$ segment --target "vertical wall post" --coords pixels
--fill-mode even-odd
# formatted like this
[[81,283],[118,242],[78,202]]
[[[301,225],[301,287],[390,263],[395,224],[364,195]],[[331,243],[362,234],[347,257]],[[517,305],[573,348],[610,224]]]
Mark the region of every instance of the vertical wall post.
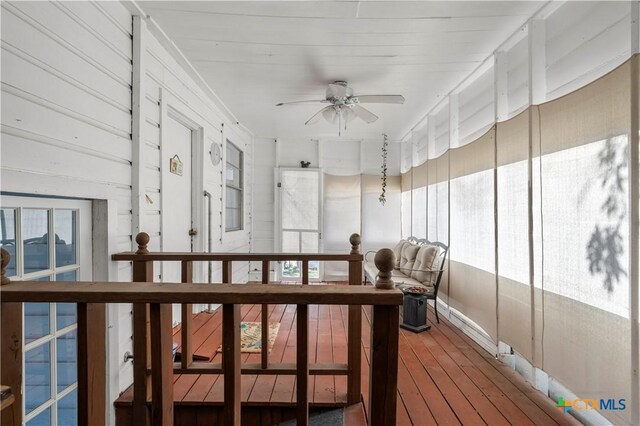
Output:
[[145,87],[145,74],[146,70],[145,66],[146,48],[145,44],[146,32],[146,24],[143,17],[139,16],[133,16],[133,50],[132,54],[133,62],[132,85],[132,190],[132,235],[135,235],[143,229],[144,188],[143,179],[143,169],[141,165],[144,146],[143,137],[142,137],[144,121]]
[[498,123],[508,117],[508,57],[505,51],[500,50],[495,52],[494,57],[494,119],[495,123],[494,132],[494,152],[493,185],[494,203],[493,207],[494,215],[494,234],[495,248],[494,259],[495,281],[496,313],[496,353],[500,355],[500,286],[499,255],[499,215],[498,206],[499,202],[498,183],[499,176],[498,171],[498,146],[497,133]]
[[640,424],[640,305],[639,268],[638,261],[640,256],[639,239],[639,219],[640,212],[639,205],[640,191],[639,184],[640,178],[639,163],[640,137],[640,83],[639,79],[640,71],[640,5],[636,0],[631,3],[631,51],[632,55],[631,66],[631,94],[629,152],[629,215],[630,219],[629,228],[629,278],[630,288],[629,292],[630,302],[631,358],[631,400],[630,404],[631,416],[631,424]]
[[[362,316],[362,308],[359,304],[348,307],[348,350],[347,401],[349,405],[359,403],[361,399],[361,350]],[[362,257],[358,260],[349,260],[349,286],[355,286],[362,285]],[[355,233],[350,236],[351,250],[350,254],[361,254],[360,248],[361,238],[359,234]]]
[[[534,230],[533,203],[533,193],[534,189],[533,174],[533,158],[535,153],[541,156],[538,152],[538,145],[534,148],[534,143],[539,143],[532,125],[534,117],[538,110],[532,106],[542,104],[546,99],[546,55],[545,51],[546,41],[546,23],[544,19],[532,19],[529,23],[528,30],[529,90],[529,135],[528,162],[528,235],[529,265],[529,275],[531,318],[531,344],[532,364],[537,365],[535,342],[537,338],[536,333],[536,312],[537,308],[535,282],[534,233],[541,230]],[[539,297],[544,297],[544,290],[542,287]],[[537,377],[532,370],[529,377]]]
[[[149,424],[149,418],[147,406],[147,398],[150,387],[148,381],[147,371],[150,366],[150,358],[149,309],[148,304],[140,303],[133,303],[133,338],[134,358],[133,362],[134,366],[134,384],[133,415],[135,420],[143,425]],[[144,260],[135,260],[133,263],[133,282],[152,282],[153,278],[153,262]],[[136,236],[136,240],[138,247],[136,254],[143,255],[148,253],[147,245],[150,239],[147,233],[141,232]]]
[[[4,415],[0,416],[2,426],[17,426],[22,424],[22,370],[23,354],[22,350],[23,344],[22,340],[23,314],[23,303],[1,303],[0,310],[0,338],[2,343],[0,351],[0,381],[2,385],[10,386],[13,394],[15,398],[12,410],[13,416],[7,415],[8,410]],[[10,283],[10,279],[6,276],[6,268],[10,261],[10,254],[3,247],[1,250],[1,272],[0,285],[5,285]]]

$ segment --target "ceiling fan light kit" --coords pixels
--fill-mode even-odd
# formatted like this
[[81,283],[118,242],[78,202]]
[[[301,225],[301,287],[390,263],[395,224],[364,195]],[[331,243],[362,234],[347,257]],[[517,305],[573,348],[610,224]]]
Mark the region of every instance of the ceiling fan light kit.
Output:
[[322,118],[332,124],[338,123],[339,136],[340,135],[343,121],[345,130],[346,130],[346,124],[356,118],[361,119],[367,123],[375,122],[379,117],[360,105],[362,103],[374,103],[403,104],[405,99],[402,95],[354,95],[352,88],[349,87],[346,81],[336,81],[328,85],[324,100],[299,101],[279,103],[275,106],[299,104],[320,103],[327,103],[332,104],[323,108],[306,121],[305,125],[316,124]]

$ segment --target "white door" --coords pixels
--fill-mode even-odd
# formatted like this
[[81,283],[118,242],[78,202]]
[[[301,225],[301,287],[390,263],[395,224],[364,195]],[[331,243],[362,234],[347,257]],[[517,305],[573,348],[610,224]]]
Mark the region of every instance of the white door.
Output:
[[[92,275],[91,201],[3,196],[0,199],[0,245],[11,253],[11,261],[7,269],[8,276],[15,280],[52,281],[91,281]],[[77,420],[77,326],[76,305],[71,303],[24,303],[23,345],[23,417],[26,425],[75,425]]]
[[[287,253],[317,253],[321,251],[321,214],[322,210],[321,183],[321,172],[317,169],[280,169],[279,189],[280,197],[280,251]],[[301,262],[291,261],[284,261],[280,270],[281,279],[285,281],[298,281],[302,279]],[[319,280],[321,275],[320,263],[312,260],[309,264],[309,279],[314,280]]]
[[[192,130],[168,115],[164,127],[162,143],[163,159],[162,187],[163,207],[162,250],[166,252],[192,252],[192,237],[190,233],[192,226]],[[181,267],[180,262],[163,262],[163,282],[181,282]],[[174,325],[181,321],[181,312],[180,305],[175,304],[173,308],[173,321]]]

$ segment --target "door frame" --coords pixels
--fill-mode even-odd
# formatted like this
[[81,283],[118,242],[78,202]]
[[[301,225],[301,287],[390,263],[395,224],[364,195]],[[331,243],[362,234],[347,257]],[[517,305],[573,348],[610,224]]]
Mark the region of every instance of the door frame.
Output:
[[[165,89],[160,88],[160,185],[161,191],[160,210],[161,208],[160,227],[161,232],[160,241],[160,250],[163,251],[165,231],[169,225],[166,221],[166,215],[162,213],[168,208],[169,204],[163,192],[163,184],[169,172],[163,163],[169,157],[164,141],[168,136],[166,132],[166,124],[169,118],[174,120],[191,130],[191,218],[192,228],[199,232],[192,239],[192,252],[204,251],[204,239],[202,235],[203,226],[205,222],[204,213],[204,128],[200,123],[192,118],[196,114],[192,111],[181,101]],[[202,268],[196,267],[194,271],[194,281],[202,281]]]
[[[274,247],[280,252],[282,252],[282,239],[281,196],[281,175],[283,171],[316,171],[319,176],[319,209],[318,216],[319,240],[318,249],[321,254],[324,250],[324,240],[323,236],[324,228],[324,173],[322,168],[276,167],[274,170],[274,191],[275,195],[274,200]],[[277,267],[274,272],[276,282],[282,280],[282,262],[277,262]],[[321,261],[319,262],[319,281],[323,281],[323,277],[324,269]]]

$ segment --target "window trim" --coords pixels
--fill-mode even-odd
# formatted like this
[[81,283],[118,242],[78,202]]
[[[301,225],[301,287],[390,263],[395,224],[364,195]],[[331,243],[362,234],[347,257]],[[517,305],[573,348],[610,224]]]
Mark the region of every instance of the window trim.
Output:
[[[226,138],[225,155],[225,203],[224,215],[225,227],[225,232],[235,232],[244,230],[244,151],[242,150],[230,140]],[[226,212],[230,210],[239,210],[239,227],[230,228],[226,218]],[[238,191],[240,198],[239,208],[228,206],[227,191],[228,188]],[[237,171],[239,175],[239,185],[231,184],[226,178],[226,174],[229,167]],[[229,145],[238,151],[239,155],[239,167],[237,167],[233,164],[229,162]]]

